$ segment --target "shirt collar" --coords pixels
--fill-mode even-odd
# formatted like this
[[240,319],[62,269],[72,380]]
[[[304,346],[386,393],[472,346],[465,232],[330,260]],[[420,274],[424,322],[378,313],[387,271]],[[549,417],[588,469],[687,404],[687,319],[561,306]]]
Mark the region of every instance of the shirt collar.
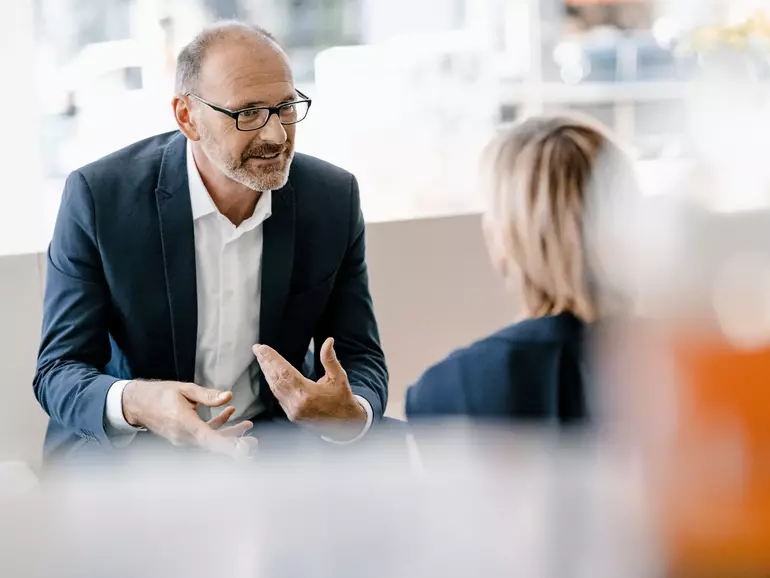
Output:
[[[188,184],[192,209],[193,221],[197,220],[211,213],[218,213],[216,206],[210,196],[201,177],[195,162],[190,141],[188,139],[186,147],[186,157]],[[272,212],[272,191],[264,191],[261,196],[255,208],[253,215],[239,225],[238,230],[248,231],[254,228],[271,216]]]
[[188,184],[189,188],[193,219],[198,220],[204,216],[217,211],[216,206],[209,195],[198,170],[195,162],[190,141],[188,139],[186,147],[186,157]]

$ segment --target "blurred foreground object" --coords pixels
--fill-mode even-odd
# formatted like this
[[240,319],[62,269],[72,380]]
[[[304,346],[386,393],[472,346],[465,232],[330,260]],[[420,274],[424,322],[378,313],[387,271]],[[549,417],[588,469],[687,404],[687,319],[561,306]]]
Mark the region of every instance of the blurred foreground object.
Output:
[[38,486],[38,481],[36,476],[25,463],[14,461],[12,462],[0,462],[0,499],[15,499],[16,497],[25,495],[36,490]]
[[197,462],[172,454],[160,454],[117,467],[81,468],[43,484],[37,493],[12,501],[0,500],[0,575],[9,577],[110,578],[160,577],[361,578],[464,578],[473,577],[646,578],[658,576],[633,471],[601,454],[590,440],[573,440],[568,444],[544,431],[480,429],[449,421],[438,428],[418,432],[426,467],[415,471],[394,457],[399,439],[380,439],[378,451],[338,453],[338,459],[308,451],[258,459],[248,466],[204,457]]
[[[618,199],[599,208],[600,257],[607,266],[607,285],[625,294],[636,306],[635,317],[619,322],[602,336],[599,401],[607,402],[603,422],[639,451],[667,556],[669,576],[766,576],[770,571],[770,441],[770,174],[767,152],[770,148],[770,87],[754,67],[757,44],[745,52],[735,48],[742,45],[716,36],[712,45],[699,48],[720,57],[702,59],[702,75],[694,81],[686,103],[695,155],[690,176],[675,195],[643,199]],[[765,35],[763,20],[751,25]]]
[[616,415],[624,430],[626,439],[640,451],[661,540],[672,576],[764,576],[770,567],[770,472],[765,461],[770,447],[770,392],[767,386],[770,375],[770,348],[738,344],[717,327],[702,320],[666,320],[627,325],[620,331],[611,332],[603,354],[617,370],[606,384],[606,389],[616,388]]

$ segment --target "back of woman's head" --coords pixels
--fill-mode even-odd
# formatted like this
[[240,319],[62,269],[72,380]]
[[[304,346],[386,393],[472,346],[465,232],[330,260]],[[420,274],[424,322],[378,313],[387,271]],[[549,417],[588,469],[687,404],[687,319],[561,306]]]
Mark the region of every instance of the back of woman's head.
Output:
[[485,191],[488,203],[484,221],[486,235],[493,262],[517,288],[527,315],[536,317],[569,312],[586,322],[591,322],[607,313],[596,291],[595,263],[586,256],[585,216],[590,206],[604,202],[635,187],[636,182],[630,160],[603,130],[589,121],[570,116],[533,117],[503,131],[489,146],[484,156]]

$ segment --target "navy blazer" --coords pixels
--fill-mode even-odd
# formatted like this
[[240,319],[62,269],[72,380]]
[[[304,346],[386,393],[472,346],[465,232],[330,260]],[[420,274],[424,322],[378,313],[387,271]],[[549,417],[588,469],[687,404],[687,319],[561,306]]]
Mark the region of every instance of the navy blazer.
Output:
[[580,422],[586,417],[586,403],[584,391],[583,353],[585,329],[583,324],[570,313],[547,317],[529,319],[513,325],[464,349],[457,351],[430,369],[407,392],[406,409],[407,417],[411,419],[426,416],[468,416],[504,421],[508,420],[565,423]]
[[[103,420],[107,391],[117,379],[194,380],[197,332],[197,299],[193,221],[186,169],[186,138],[177,131],[143,140],[69,174],[48,254],[41,346],[33,386],[36,397],[50,418],[45,444],[45,456],[65,454],[91,444],[110,447]],[[333,336],[338,357],[347,371],[353,392],[369,400],[376,418],[381,417],[387,401],[387,372],[368,286],[363,220],[356,178],[339,168],[307,155],[296,154],[286,187],[273,192],[272,216],[265,222],[259,343],[270,345],[296,367],[301,369],[312,338],[316,344],[315,371],[324,374],[317,351],[325,338]],[[286,419],[263,377],[259,389],[268,417]]]

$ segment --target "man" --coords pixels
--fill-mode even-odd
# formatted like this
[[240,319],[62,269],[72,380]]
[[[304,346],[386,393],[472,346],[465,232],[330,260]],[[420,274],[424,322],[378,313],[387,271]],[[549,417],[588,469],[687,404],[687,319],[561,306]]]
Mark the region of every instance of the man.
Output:
[[[49,253],[42,340],[34,383],[35,394],[50,418],[45,447],[46,456],[69,455],[84,448],[121,448],[143,429],[177,444],[192,444],[216,452],[239,456],[244,447],[239,439],[255,420],[287,419],[307,426],[331,442],[351,442],[362,436],[382,413],[387,401],[387,373],[369,292],[364,252],[364,228],[356,179],[347,172],[312,157],[294,153],[296,123],[304,119],[312,102],[295,88],[288,58],[266,31],[230,21],[202,31],[179,55],[173,108],[179,131],[146,139],[73,172],[67,180]],[[315,344],[314,371],[321,379],[315,382],[299,373],[312,340]],[[120,127],[120,109],[108,121]]]

